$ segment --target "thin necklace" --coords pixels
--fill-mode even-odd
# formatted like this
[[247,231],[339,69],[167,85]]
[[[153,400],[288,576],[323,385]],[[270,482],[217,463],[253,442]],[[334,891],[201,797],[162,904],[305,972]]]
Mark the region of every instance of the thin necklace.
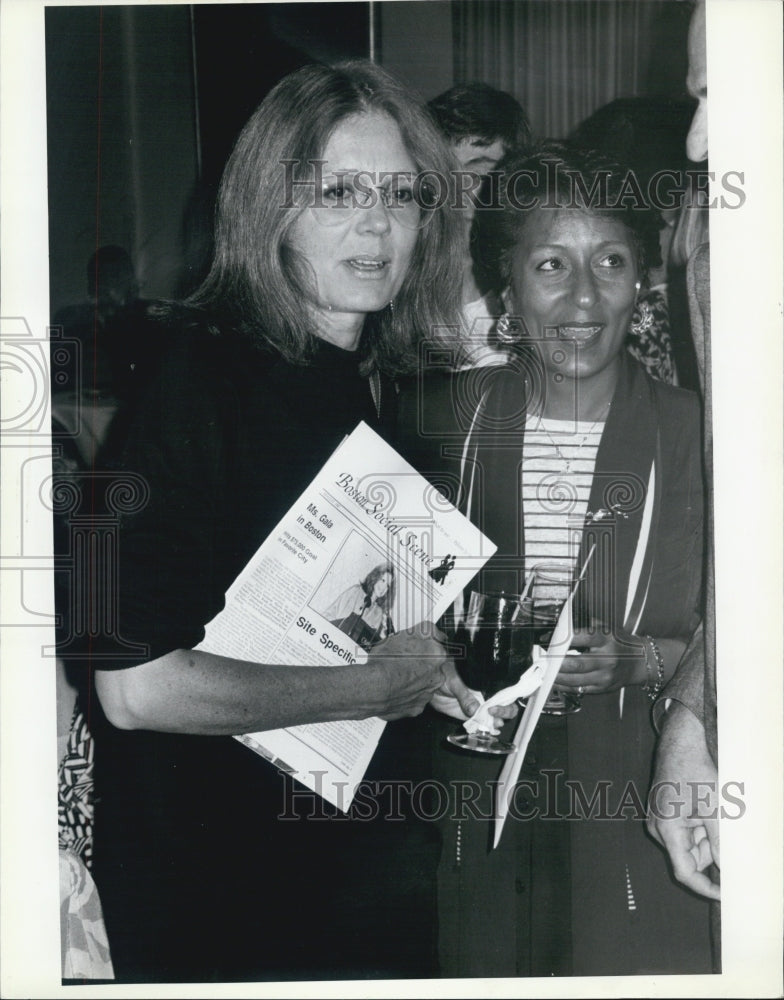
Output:
[[[563,453],[558,445],[543,422],[545,418],[540,416],[539,427],[546,435],[564,466],[564,470],[567,475],[572,471],[572,463],[579,457],[576,453],[572,458],[567,458]],[[576,447],[578,453],[598,425],[605,418],[603,413],[593,423]],[[610,408],[610,401],[605,405],[605,410]]]

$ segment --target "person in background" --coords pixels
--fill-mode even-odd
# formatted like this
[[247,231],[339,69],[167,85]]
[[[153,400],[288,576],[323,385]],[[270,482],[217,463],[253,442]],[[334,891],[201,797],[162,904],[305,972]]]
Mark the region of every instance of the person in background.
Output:
[[581,123],[570,135],[570,142],[579,147],[595,150],[628,167],[644,196],[655,195],[663,223],[660,233],[660,264],[650,270],[647,286],[639,297],[627,339],[627,349],[655,377],[672,384],[679,384],[674,358],[673,340],[688,341],[689,329],[673,330],[668,297],[668,278],[670,245],[682,212],[681,205],[688,192],[684,146],[692,115],[691,103],[656,97],[618,98],[599,109]]
[[504,310],[492,296],[481,294],[475,279],[470,247],[470,237],[474,206],[483,179],[506,153],[523,151],[531,145],[532,135],[530,124],[523,108],[512,95],[479,81],[457,85],[431,100],[428,106],[442,133],[449,143],[464,175],[472,175],[460,188],[463,192],[459,209],[463,223],[465,239],[462,287],[463,353],[458,362],[458,367],[466,368],[503,363],[506,357],[506,347],[497,335],[497,318]]
[[[117,245],[105,245],[96,250],[87,261],[86,270],[88,299],[84,302],[59,309],[53,319],[53,326],[62,327],[66,336],[78,340],[82,347],[82,381],[87,389],[116,393],[116,337],[114,326],[120,316],[138,300],[139,285],[131,257],[125,248]],[[57,391],[57,382],[53,388]]]
[[[445,207],[427,210],[413,196],[414,177],[424,170],[449,176],[452,157],[424,108],[388,74],[368,62],[303,67],[277,84],[247,122],[227,163],[218,198],[214,260],[206,280],[185,304],[171,306],[170,326],[179,330],[136,406],[119,468],[144,477],[149,501],[123,516],[118,539],[117,629],[129,654],[104,656],[99,635],[84,674],[93,682],[91,726],[96,742],[94,878],[101,896],[116,978],[121,981],[211,981],[428,977],[436,974],[435,872],[440,848],[437,830],[407,809],[399,822],[387,822],[388,782],[429,778],[428,744],[416,718],[437,690],[452,693],[470,713],[479,704],[463,685],[441,640],[426,623],[378,642],[363,663],[323,668],[233,659],[196,649],[235,578],[346,434],[362,420],[390,438],[395,422],[394,376],[416,364],[418,336],[449,322],[457,309],[459,232],[454,214]],[[377,818],[343,813],[303,790],[231,736],[310,723],[376,717],[389,720],[363,785]]]
[[[96,463],[113,421],[122,404],[126,384],[117,351],[121,336],[118,329],[123,314],[138,300],[138,284],[130,255],[121,246],[109,245],[100,248],[89,257],[86,269],[88,297],[86,301],[59,309],[53,318],[52,324],[58,333],[52,340],[52,412],[54,433],[63,442],[70,428],[69,446],[76,452],[83,468],[91,468]],[[61,340],[65,341],[65,351],[55,349]],[[66,353],[69,359],[64,365],[60,360]]]
[[450,144],[463,170],[470,171],[481,177],[487,174],[507,152],[529,147],[532,139],[531,127],[524,110],[513,96],[481,82],[472,82],[454,86],[430,101],[428,106],[443,134]]
[[99,895],[90,872],[92,848],[92,746],[88,733],[79,730],[85,725],[83,716],[76,703],[76,688],[68,681],[62,661],[56,663],[56,680],[58,747],[58,836],[60,883],[61,976],[65,980],[111,980],[114,975]]
[[[673,233],[669,249],[668,304],[673,334],[673,348],[679,384],[702,394],[705,353],[702,343],[702,317],[695,310],[693,269],[690,265],[699,246],[707,246],[709,238],[709,214],[706,178],[702,177],[696,186],[686,192]],[[700,166],[690,165],[692,176],[699,178],[706,168],[704,163]]]
[[[121,245],[102,245],[86,261],[87,301],[60,309],[54,316],[51,345],[52,387],[53,482],[55,491],[90,495],[94,517],[100,521],[101,514],[90,476],[106,459],[106,446],[129,399],[133,367],[130,356],[142,357],[148,304],[139,298],[139,284],[130,254]],[[94,745],[87,717],[87,702],[66,663],[57,659],[58,727],[64,737],[58,764],[58,831],[63,879],[63,965],[66,978],[86,977],[111,978],[101,957],[102,919],[98,897],[91,880],[94,818]],[[54,590],[58,621],[58,643],[63,643],[80,604],[67,573],[54,574]],[[73,553],[70,514],[56,506],[53,514],[54,552]],[[77,922],[84,917],[81,931]]]
[[[710,298],[709,245],[706,241],[693,252],[687,268],[696,352],[704,400],[704,455],[708,487],[706,585],[704,620],[690,644],[675,675],[655,706],[660,732],[653,776],[656,799],[651,798],[648,831],[666,850],[675,878],[689,889],[716,902],[711,914],[715,972],[720,969],[720,848],[718,810],[718,752],[715,653],[715,633],[712,480],[712,411],[710,354]],[[708,157],[706,5],[700,1],[692,16],[688,40],[689,67],[686,86],[697,103],[686,146],[690,159],[700,163]],[[686,782],[702,782],[705,793],[697,799],[689,793]]]
[[[139,297],[139,283],[130,254],[120,245],[104,245],[91,255],[86,266],[88,299],[84,302],[58,310],[53,319],[53,327],[58,328],[57,337],[52,339],[52,363],[53,421],[56,435],[63,441],[71,427],[71,445],[80,454],[83,467],[90,468],[103,463],[115,447],[106,450],[108,440],[120,441],[119,425],[127,423],[130,410],[168,343],[168,330],[156,318],[160,304]],[[61,340],[68,342],[65,351],[55,349]],[[70,356],[65,366],[59,359],[66,353]]]

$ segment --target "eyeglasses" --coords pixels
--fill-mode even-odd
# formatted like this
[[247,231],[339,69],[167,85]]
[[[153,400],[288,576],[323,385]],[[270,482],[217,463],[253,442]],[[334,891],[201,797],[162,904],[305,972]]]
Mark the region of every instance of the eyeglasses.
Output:
[[434,199],[427,185],[419,183],[408,175],[397,173],[380,185],[371,183],[375,178],[368,172],[341,174],[324,182],[320,191],[314,188],[314,197],[309,209],[318,223],[325,226],[340,225],[357,212],[376,207],[380,202],[391,218],[407,229],[420,229],[432,218]]

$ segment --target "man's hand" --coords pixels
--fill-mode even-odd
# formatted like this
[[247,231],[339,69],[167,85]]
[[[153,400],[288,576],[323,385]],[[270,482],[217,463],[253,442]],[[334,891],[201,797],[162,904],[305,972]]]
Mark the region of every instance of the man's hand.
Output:
[[653,838],[665,848],[677,880],[697,893],[715,900],[720,898],[719,882],[713,880],[708,870],[712,864],[720,868],[718,773],[706,747],[704,729],[695,715],[678,702],[674,702],[664,717],[661,736],[657,750],[653,781],[649,797],[648,831]]

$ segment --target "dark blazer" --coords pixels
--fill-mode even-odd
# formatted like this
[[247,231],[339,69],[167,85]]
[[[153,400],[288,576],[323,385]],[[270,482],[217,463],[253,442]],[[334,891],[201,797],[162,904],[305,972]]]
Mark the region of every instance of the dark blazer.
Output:
[[[444,975],[632,974],[636,972],[709,972],[707,909],[671,884],[660,851],[645,835],[642,822],[655,734],[650,719],[650,702],[641,687],[584,697],[582,712],[564,719],[541,720],[521,777],[531,785],[521,793],[539,815],[526,822],[508,822],[498,852],[488,850],[489,820],[460,813],[460,798],[469,787],[483,789],[476,808],[483,817],[492,815],[492,784],[501,765],[440,751],[437,774],[454,790],[457,821],[447,825],[441,888],[444,937],[456,944],[442,959]],[[695,394],[652,380],[634,361],[625,357],[597,456],[579,560],[596,544],[591,570],[581,591],[582,609],[606,624],[656,636],[688,638],[698,624],[701,593],[703,506],[699,403]],[[478,589],[520,591],[524,583],[525,530],[520,485],[527,408],[541,390],[541,371],[519,359],[509,367],[455,374],[439,373],[401,392],[401,445],[420,470],[448,492],[499,547],[478,580]],[[567,778],[589,796],[605,782],[611,813],[628,799],[632,805],[613,822],[600,818],[558,819],[571,805],[563,785]],[[432,722],[438,739],[456,723]],[[706,935],[693,932],[702,917]]]

